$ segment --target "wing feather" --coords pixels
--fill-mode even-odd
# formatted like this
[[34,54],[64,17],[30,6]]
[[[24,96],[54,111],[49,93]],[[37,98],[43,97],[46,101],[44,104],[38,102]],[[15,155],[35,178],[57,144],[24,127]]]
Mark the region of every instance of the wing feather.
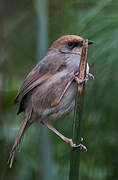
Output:
[[28,75],[24,81],[20,89],[19,90],[17,95],[15,99],[15,103],[17,103],[20,97],[21,98],[22,98],[33,89],[37,86],[44,82],[54,74],[58,71],[59,71],[61,67],[65,65],[64,60],[64,55],[57,54],[53,53],[54,54],[50,54],[44,57],[33,69]]

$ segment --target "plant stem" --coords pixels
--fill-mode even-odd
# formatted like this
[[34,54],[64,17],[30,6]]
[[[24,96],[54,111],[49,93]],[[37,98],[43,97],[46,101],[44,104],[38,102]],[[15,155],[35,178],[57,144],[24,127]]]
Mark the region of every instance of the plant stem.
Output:
[[[37,61],[40,61],[44,56],[47,50],[48,46],[48,19],[49,1],[47,0],[35,0],[35,7],[37,15],[37,28],[38,26],[37,33],[37,58],[36,56]],[[40,125],[40,131],[39,138],[41,134],[41,136],[39,146],[39,151],[40,157],[39,155],[39,160],[41,164],[41,168],[39,174],[42,174],[37,179],[47,180],[52,180],[52,170],[53,162],[51,152],[51,138],[48,133],[48,129],[45,127]],[[37,126],[37,133],[39,130],[39,126]]]
[[[80,132],[82,119],[83,111],[83,105],[84,95],[85,83],[82,84],[78,86],[78,90],[76,95],[76,99],[74,112],[73,129],[73,138],[72,136],[73,141],[75,144],[79,144],[81,143],[81,139]],[[79,180],[79,175],[80,157],[80,149],[76,148],[73,148],[71,152],[70,163],[70,169],[69,180]],[[86,68],[87,60],[88,44],[88,40],[84,40],[82,51],[81,60],[80,59],[79,74],[79,79],[84,79],[86,75]]]

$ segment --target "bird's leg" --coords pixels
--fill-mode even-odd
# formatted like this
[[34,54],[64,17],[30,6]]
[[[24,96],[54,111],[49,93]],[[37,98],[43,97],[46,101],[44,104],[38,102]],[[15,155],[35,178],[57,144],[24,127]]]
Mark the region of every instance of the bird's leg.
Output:
[[84,149],[86,152],[87,150],[86,146],[85,146],[82,144],[77,145],[73,143],[72,139],[70,139],[68,138],[63,135],[58,131],[51,125],[46,121],[43,121],[43,124],[46,126],[52,131],[56,134],[64,141],[69,144],[72,148],[77,148]]
[[56,106],[58,103],[59,105],[59,103],[67,90],[70,86],[74,79],[74,76],[67,84],[62,93],[60,97],[58,98],[60,99],[55,99],[51,104],[51,106]]
[[54,100],[51,104],[52,107],[58,105],[61,100],[66,92],[67,90],[70,86],[74,79],[76,81],[78,85],[88,80],[88,78],[83,79],[85,80],[80,80],[78,77],[78,73],[77,73],[74,75],[73,76],[69,82],[68,82],[61,95],[59,98]]

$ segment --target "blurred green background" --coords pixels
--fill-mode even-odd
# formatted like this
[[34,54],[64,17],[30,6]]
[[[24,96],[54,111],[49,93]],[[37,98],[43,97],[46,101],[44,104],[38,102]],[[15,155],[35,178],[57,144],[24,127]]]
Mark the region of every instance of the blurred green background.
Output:
[[[19,151],[16,155],[15,160],[11,169],[8,168],[7,163],[8,156],[23,118],[23,114],[17,116],[16,113],[18,106],[13,104],[14,99],[18,89],[26,76],[41,57],[45,55],[43,54],[53,41],[63,35],[71,34],[75,34],[91,40],[95,41],[95,44],[89,48],[88,59],[90,66],[90,72],[94,74],[96,80],[92,81],[89,81],[86,86],[82,134],[84,138],[84,144],[89,148],[87,153],[81,153],[80,172],[80,180],[117,180],[118,178],[118,120],[118,32],[118,0],[62,0],[64,1],[56,0],[45,1],[37,0],[32,1],[28,0],[11,0],[1,0],[0,3],[0,180],[46,180],[52,179],[59,180],[60,178],[64,180],[68,179],[69,174],[70,152],[71,148],[50,131],[40,129],[41,125],[36,124],[32,125],[25,135]],[[68,137],[72,137],[72,128],[73,112],[62,120],[54,122],[55,127]]]

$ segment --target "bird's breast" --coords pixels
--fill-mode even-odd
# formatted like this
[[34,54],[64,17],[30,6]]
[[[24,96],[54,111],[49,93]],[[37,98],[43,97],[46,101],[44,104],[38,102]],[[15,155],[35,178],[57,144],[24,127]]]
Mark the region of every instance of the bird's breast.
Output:
[[65,59],[67,67],[67,68],[69,72],[74,72],[74,73],[78,71],[79,70],[80,60],[80,55],[74,54],[69,54],[68,55],[67,54]]

